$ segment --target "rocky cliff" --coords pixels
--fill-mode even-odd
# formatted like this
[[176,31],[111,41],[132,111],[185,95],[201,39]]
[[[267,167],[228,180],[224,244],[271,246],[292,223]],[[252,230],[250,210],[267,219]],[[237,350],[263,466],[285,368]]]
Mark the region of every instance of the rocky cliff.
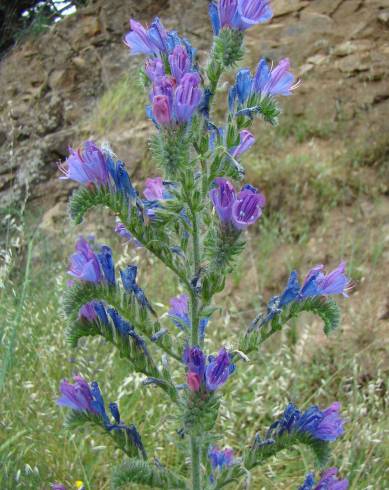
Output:
[[[207,17],[207,0],[173,2],[168,0],[96,0],[84,9],[53,26],[49,32],[14,49],[0,64],[0,206],[7,206],[27,195],[30,204],[50,209],[70,190],[57,184],[57,162],[65,157],[68,145],[77,144],[86,133],[94,134],[93,112],[99,100],[124,73],[135,69],[140,60],[131,58],[122,41],[123,34],[128,30],[128,18],[133,17],[146,22],[156,15],[162,16],[168,28],[175,28],[193,39],[202,57],[210,41],[210,29]],[[389,130],[389,0],[273,0],[275,15],[271,23],[251,30],[247,38],[248,54],[246,60],[252,67],[260,56],[275,60],[288,55],[296,72],[303,80],[303,85],[286,103],[285,111],[317,128],[329,127],[332,135],[325,143],[327,152],[335,155],[352,146],[381,144],[379,158],[387,158],[387,144],[382,152],[382,138]],[[128,118],[117,131],[105,135],[115,149],[135,169],[146,156],[145,139],[152,126],[144,120],[139,124]],[[286,137],[284,147],[277,151],[288,153],[293,150]],[[318,136],[313,130],[312,138]]]

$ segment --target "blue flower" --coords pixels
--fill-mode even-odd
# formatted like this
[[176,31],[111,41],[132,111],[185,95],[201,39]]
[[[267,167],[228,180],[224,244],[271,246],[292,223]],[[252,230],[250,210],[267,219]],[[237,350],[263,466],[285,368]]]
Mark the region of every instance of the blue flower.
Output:
[[109,285],[115,286],[116,282],[115,281],[115,272],[114,265],[112,257],[112,250],[110,247],[103,245],[101,247],[101,251],[97,255],[99,262],[104,274],[106,280]]
[[301,289],[300,295],[302,299],[310,297],[331,295],[336,294],[342,294],[347,298],[347,293],[351,288],[351,283],[345,272],[345,262],[341,262],[338,267],[328,274],[326,275],[323,273],[324,265],[320,264],[315,266],[308,272]]
[[285,433],[291,433],[295,432],[308,434],[314,439],[325,441],[334,441],[344,433],[343,426],[344,422],[339,413],[340,407],[340,403],[336,402],[326,409],[322,411],[316,406],[309,407],[305,412],[301,413],[293,404],[289,404],[285,410],[281,418],[271,425],[267,433],[266,438],[281,436]]
[[215,35],[219,35],[220,29],[223,28],[232,28],[238,30],[243,31],[255,25],[263,23],[271,19],[272,13],[270,6],[270,0],[220,0],[217,2],[211,2],[209,9],[209,14],[211,21],[213,30]]
[[104,306],[102,302],[95,302],[94,305],[94,309],[97,316],[100,322],[105,325],[108,325],[109,323],[108,317]]
[[112,320],[117,331],[121,336],[128,336],[130,333],[130,331],[134,330],[134,327],[120,316],[116,309],[112,308],[108,308],[107,311]]
[[208,9],[209,15],[211,21],[213,32],[215,36],[218,36],[220,31],[221,27],[219,16],[218,7],[216,3],[212,1],[209,5]]
[[[177,296],[170,299],[170,308],[168,314],[174,323],[179,329],[184,330],[187,328],[191,329],[191,321],[189,317],[189,298],[187,294],[182,294]],[[199,323],[200,338],[204,338],[206,326],[207,326],[209,319],[208,317],[201,317]]]
[[347,490],[349,485],[348,479],[338,480],[337,476],[338,470],[335,466],[326,470],[321,474],[321,479],[315,487],[315,480],[313,474],[311,473],[308,474],[302,486],[300,486],[298,490]]
[[270,69],[264,59],[260,59],[253,81],[253,88],[255,92],[259,93],[261,97],[276,96],[280,95],[284,96],[288,96],[292,94],[292,91],[300,85],[299,81],[296,82],[294,75],[290,71],[290,61],[287,58],[280,60],[279,64],[273,69]]
[[280,296],[278,306],[281,308],[294,301],[298,298],[300,289],[300,285],[298,280],[298,276],[296,271],[291,271],[287,285],[285,289]]
[[251,74],[249,69],[242,69],[237,72],[236,78],[236,82],[235,84],[237,97],[240,104],[243,105],[247,100],[250,95],[252,83],[252,79]]
[[231,363],[231,359],[230,355],[225,348],[222,348],[216,357],[211,356],[210,355],[208,359],[209,363],[206,369],[205,376],[206,382],[206,386],[208,391],[214,391],[223,385],[224,385],[228,378],[235,370],[235,365]]
[[70,148],[70,155],[65,162],[59,165],[59,170],[64,174],[63,179],[69,179],[77,182],[83,185],[95,185],[99,187],[108,185],[109,177],[107,161],[107,157],[99,147],[97,147],[93,141],[86,141],[83,145],[82,149],[75,151]]
[[304,482],[302,486],[300,486],[298,490],[312,490],[315,482],[314,476],[312,473],[308,473],[306,477]]
[[91,282],[96,284],[101,282],[103,279],[103,274],[101,270],[101,266],[98,258],[87,241],[81,236],[76,243],[76,253],[72,254],[70,258],[70,267],[68,273],[75,278],[82,281]]
[[137,272],[137,266],[133,265],[128,267],[124,270],[120,271],[122,282],[124,287],[127,292],[134,295],[139,303],[144,307],[148,309],[153,313],[155,313],[146,296],[143,290],[138,286],[136,282]]
[[212,472],[210,476],[211,483],[214,483],[215,480],[214,471],[221,471],[224,467],[228,467],[234,464],[234,453],[231,448],[227,448],[220,450],[215,446],[209,448],[208,453],[208,457],[210,461]]
[[108,169],[115,186],[115,190],[119,193],[123,194],[132,201],[135,201],[137,197],[137,193],[133,186],[130,178],[125,167],[124,163],[120,161],[114,162],[111,157],[108,161]]

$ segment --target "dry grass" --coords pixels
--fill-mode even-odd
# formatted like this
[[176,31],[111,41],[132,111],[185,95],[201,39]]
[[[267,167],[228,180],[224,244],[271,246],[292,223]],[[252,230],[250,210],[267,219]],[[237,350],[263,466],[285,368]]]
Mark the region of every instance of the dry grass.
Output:
[[[342,304],[344,315],[342,330],[328,340],[322,335],[319,323],[308,316],[299,321],[297,343],[286,332],[271,339],[262,352],[252,357],[250,364],[240,364],[236,375],[228,383],[218,425],[223,431],[223,441],[238,450],[248,443],[256,431],[263,431],[291,398],[304,407],[313,402],[325,405],[338,398],[342,403],[348,423],[345,437],[334,445],[334,462],[350,477],[352,489],[369,489],[388,488],[387,455],[384,439],[387,422],[387,387],[388,361],[383,342],[386,287],[384,205],[382,197],[373,204],[359,202],[357,206],[328,210],[319,226],[309,228],[303,242],[296,242],[284,215],[264,219],[258,235],[251,234],[247,249],[220,300],[226,309],[209,326],[209,349],[223,342],[231,344],[258,308],[272,294],[280,290],[290,269],[296,267],[303,273],[312,263],[324,261],[334,266],[339,256],[349,259],[349,272],[357,283],[354,294]],[[85,341],[76,352],[69,351],[64,339],[64,324],[58,312],[65,280],[63,264],[69,242],[68,231],[55,247],[49,239],[37,241],[32,256],[33,272],[29,283],[12,363],[2,395],[2,419],[0,428],[1,488],[45,489],[54,480],[70,483],[79,478],[84,480],[89,488],[107,489],[112,463],[119,460],[100,434],[69,434],[61,429],[63,415],[55,404],[59,379],[80,371],[89,378],[99,380],[108,400],[120,399],[124,420],[138,424],[148,450],[167,464],[185,466],[176,451],[176,424],[166,400],[150,389],[141,386],[139,377],[130,373],[127,364],[98,339]],[[312,459],[306,451],[298,449],[269,462],[256,473],[252,489],[295,489],[301,481],[304,473],[312,468]],[[126,260],[143,262],[141,280],[151,298],[160,301],[159,312],[165,312],[168,298],[177,292],[169,276],[165,277],[161,266],[149,258],[144,262],[144,252],[129,250]],[[18,307],[20,285],[10,283],[2,298],[2,316],[10,326]],[[160,277],[164,277],[164,287],[160,285]]]

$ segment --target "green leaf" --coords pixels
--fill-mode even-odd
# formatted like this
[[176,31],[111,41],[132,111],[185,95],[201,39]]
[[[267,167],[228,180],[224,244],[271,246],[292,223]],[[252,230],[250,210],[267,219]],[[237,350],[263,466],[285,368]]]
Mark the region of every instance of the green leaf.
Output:
[[87,211],[96,206],[100,205],[108,207],[116,213],[128,213],[128,202],[124,195],[120,193],[115,193],[107,187],[93,188],[81,187],[76,190],[73,193],[69,203],[69,209],[71,218],[78,224],[82,223],[83,218]]
[[[98,320],[91,322],[78,320],[78,313],[81,306],[94,300],[103,301],[107,304],[115,307],[123,318],[129,321],[131,325],[135,327],[136,331],[143,333],[150,339],[160,330],[159,322],[151,321],[149,312],[140,306],[136,299],[117,288],[110,287],[106,285],[83,283],[75,285],[67,291],[64,302],[65,312],[70,321],[67,331],[68,341],[72,347],[76,347],[79,339],[85,336],[95,336],[100,335],[113,344],[119,351],[121,356],[127,358],[131,363],[135,371],[140,372],[151,378],[155,378],[161,382],[157,383],[173,400],[177,400],[177,391],[171,379],[169,371],[165,369],[159,370],[151,356],[145,342],[140,336],[122,335],[118,333],[110,318],[108,325]],[[183,357],[173,351],[172,342],[168,334],[163,334],[154,343],[179,360]]]
[[[77,319],[80,308],[85,304],[94,300],[101,301],[115,308],[123,318],[127,320],[134,326],[136,330],[152,339],[155,334],[162,329],[158,321],[150,315],[149,311],[142,307],[134,296],[127,293],[120,288],[109,286],[103,284],[79,283],[66,290],[63,303],[65,313],[70,322],[68,330],[68,338],[70,343],[74,348],[77,344],[78,339],[86,335],[102,335],[103,333],[95,326],[89,327],[83,323],[81,324]],[[182,353],[173,348],[173,344],[170,335],[166,334],[158,338],[154,343],[170,355],[178,360],[182,359]]]
[[151,487],[151,488],[172,489],[183,489],[187,488],[185,479],[169,470],[158,464],[152,464],[139,459],[130,459],[128,462],[115,469],[112,478],[112,486],[114,490],[122,487],[127,484],[139,484]]
[[160,223],[156,222],[150,223],[144,211],[139,203],[131,203],[123,194],[114,192],[107,187],[94,188],[81,187],[74,192],[69,203],[70,214],[77,224],[81,223],[86,213],[95,206],[104,206],[110,209],[117,215],[128,230],[143,246],[158,258],[180,278],[183,282],[189,286],[185,273],[179,260],[173,252],[171,247],[175,245],[170,243],[171,229],[165,225],[163,221]]
[[316,458],[316,461],[319,467],[323,467],[328,461],[330,451],[328,442],[315,439],[306,433],[295,432],[291,434],[287,433],[281,436],[278,436],[272,444],[253,445],[244,455],[244,461],[246,469],[251,469],[256,466],[263,464],[265,460],[284,450],[291,449],[295,446],[300,445],[308,446],[313,452]]
[[66,429],[71,430],[80,429],[89,424],[96,427],[104,434],[109,436],[114,441],[116,446],[124,452],[130,457],[138,457],[143,455],[141,449],[137,446],[124,428],[120,428],[116,430],[107,430],[101,417],[92,413],[85,411],[69,410],[66,415],[64,425]]
[[340,311],[339,307],[335,301],[329,298],[321,297],[314,298],[310,298],[300,302],[294,302],[277,314],[268,322],[254,328],[241,337],[239,345],[239,350],[248,353],[258,349],[259,346],[272,335],[282,329],[292,318],[296,318],[303,312],[310,312],[320,317],[324,321],[323,330],[327,336],[338,327],[340,323]]

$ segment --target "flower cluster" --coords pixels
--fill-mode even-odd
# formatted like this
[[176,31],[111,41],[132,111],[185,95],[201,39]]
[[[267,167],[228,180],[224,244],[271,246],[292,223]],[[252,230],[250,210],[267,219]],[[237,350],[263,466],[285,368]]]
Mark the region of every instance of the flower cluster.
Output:
[[62,179],[69,179],[86,186],[106,187],[115,192],[121,193],[131,200],[136,198],[137,194],[132,184],[123,162],[119,161],[115,162],[109,151],[104,151],[91,141],[86,141],[81,149],[76,151],[70,148],[70,156],[58,166],[63,175]]
[[125,42],[133,54],[145,54],[154,56],[145,60],[145,73],[152,84],[150,95],[151,106],[147,110],[150,117],[158,127],[169,127],[189,123],[202,98],[202,91],[200,87],[201,78],[194,66],[195,52],[187,39],[181,39],[175,31],[168,32],[157,17],[148,29],[131,19],[131,31],[126,35]]
[[295,433],[308,434],[314,439],[325,441],[334,441],[344,433],[343,426],[344,422],[339,413],[341,407],[338,402],[335,402],[324,410],[320,410],[317,406],[311,406],[305,412],[300,412],[294,404],[289,404],[285,410],[281,418],[272,424],[266,435],[266,439],[274,439],[281,436],[286,433]]
[[128,437],[145,457],[145,450],[140,435],[134,425],[128,426],[121,421],[119,409],[117,403],[110,403],[109,409],[114,421],[112,423],[106,411],[104,400],[97,382],[92,382],[90,386],[85,379],[79,375],[73,377],[74,384],[70,383],[66,380],[63,380],[60,385],[61,396],[57,401],[58,405],[77,411],[86,412],[98,417],[107,431],[124,431]]
[[141,54],[153,56],[153,57],[164,56],[171,54],[175,47],[181,45],[185,46],[191,58],[194,56],[194,51],[187,39],[181,39],[178,35],[176,31],[167,31],[158,17],[155,17],[150,26],[146,28],[140,23],[133,19],[130,20],[130,26],[131,30],[125,36],[124,42],[130,50],[132,55],[136,55]]
[[[191,328],[191,321],[189,317],[189,298],[187,294],[181,294],[181,295],[171,298],[170,303],[170,308],[168,314],[171,319],[176,326],[181,330],[186,330]],[[206,328],[209,320],[207,316],[200,319],[199,326],[200,334],[200,338],[204,338]]]
[[189,389],[194,392],[204,391],[213,392],[225,384],[228,378],[235,370],[235,366],[231,361],[231,355],[227,352],[225,348],[221,348],[217,356],[208,356],[208,361],[200,347],[192,347],[186,346],[183,359],[188,369],[187,374],[187,381]]
[[311,473],[308,474],[302,486],[299,487],[299,490],[347,490],[349,486],[348,480],[346,479],[339,480],[337,477],[338,470],[336,467],[332,467],[323,472],[321,476],[320,480],[315,486],[315,480],[313,474]]
[[233,185],[227,180],[223,178],[217,178],[215,181],[215,188],[210,191],[210,197],[217,213],[223,225],[230,225],[235,229],[239,231],[243,231],[250,225],[255,223],[260,217],[262,213],[262,209],[265,204],[265,197],[252,186],[248,184],[244,185],[238,194]]
[[231,88],[229,92],[229,109],[231,113],[235,113],[235,107],[237,104],[238,110],[242,109],[253,95],[261,99],[266,97],[285,96],[291,95],[293,90],[299,86],[300,82],[295,80],[294,76],[290,71],[290,61],[286,58],[281,60],[275,68],[270,69],[265,59],[259,61],[254,77],[249,69],[243,69],[239,70],[236,76],[235,84]]
[[[152,89],[150,93],[151,107],[150,115],[153,120],[158,126],[167,127],[188,123],[191,119],[201,100],[202,95],[202,91],[200,87],[200,75],[196,72],[187,72],[180,77],[179,81],[172,75],[155,76],[153,80]],[[184,50],[178,46],[169,58],[170,60],[174,55],[176,58],[188,56]],[[178,61],[176,65],[181,66]]]
[[209,13],[213,30],[215,35],[219,35],[221,29],[227,28],[242,31],[246,30],[255,25],[263,23],[271,19],[273,14],[270,5],[270,0],[220,0],[217,2],[211,2],[209,6]]
[[352,283],[345,273],[346,262],[341,262],[337,268],[327,274],[323,273],[324,265],[320,264],[315,266],[309,271],[304,280],[301,286],[298,280],[298,276],[296,271],[291,272],[287,285],[281,295],[272,297],[268,303],[266,316],[262,319],[262,323],[265,323],[272,319],[275,315],[280,313],[284,307],[295,301],[302,301],[309,298],[341,294],[346,297],[352,287]]
[[[68,273],[75,279],[79,281],[90,282],[96,284],[105,283],[111,286],[116,286],[115,269],[112,257],[112,251],[108,246],[102,245],[98,253],[94,252],[89,242],[81,236],[76,243],[76,252],[70,256],[70,267]],[[142,306],[152,311],[153,310],[142,288],[140,288],[136,281],[137,273],[137,266],[131,265],[120,271],[122,283],[126,292],[133,295]],[[94,313],[91,312],[91,305],[84,305],[82,315],[87,318]],[[69,286],[73,286],[73,281],[71,281]]]

